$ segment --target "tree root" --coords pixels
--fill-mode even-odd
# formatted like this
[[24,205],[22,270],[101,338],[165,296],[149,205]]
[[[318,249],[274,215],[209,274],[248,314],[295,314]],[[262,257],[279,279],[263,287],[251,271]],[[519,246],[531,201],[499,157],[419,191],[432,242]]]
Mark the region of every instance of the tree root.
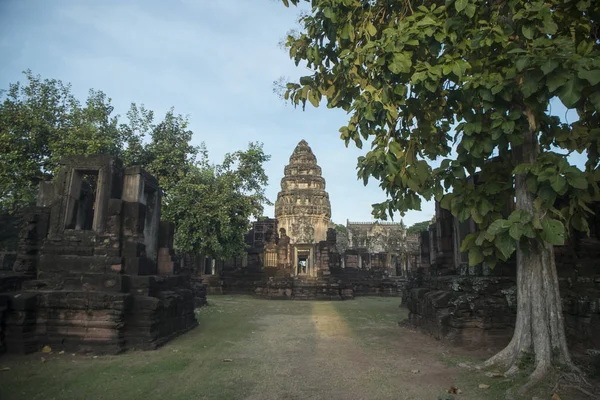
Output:
[[[597,398],[600,393],[600,388],[595,386],[586,380],[584,372],[572,362],[568,362],[560,368],[556,382],[552,391],[556,393],[563,389],[575,389],[588,397],[593,399]],[[515,391],[515,388],[510,388],[505,392],[505,400],[514,400],[518,397],[522,396],[551,373],[556,370],[547,362],[538,364],[526,383]],[[511,350],[507,348],[493,357],[487,360],[483,363],[483,367],[488,368],[493,367],[508,368],[504,374],[506,376],[513,376],[521,371],[516,360],[509,364],[509,360],[515,357],[511,354]]]
[[583,394],[593,399],[597,398],[600,393],[600,388],[597,388],[585,379],[583,372],[577,367],[573,366],[574,370],[571,372],[565,372],[560,375],[554,387],[553,391],[558,392],[562,388],[576,389]]

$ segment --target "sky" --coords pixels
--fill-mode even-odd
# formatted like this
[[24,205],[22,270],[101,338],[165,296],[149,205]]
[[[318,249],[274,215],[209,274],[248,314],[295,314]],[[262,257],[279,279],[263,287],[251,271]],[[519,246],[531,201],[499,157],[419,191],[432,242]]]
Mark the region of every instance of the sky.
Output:
[[[337,129],[347,124],[349,116],[343,111],[307,106],[305,111],[286,102],[273,93],[273,83],[282,77],[292,81],[310,71],[296,66],[279,43],[290,29],[297,27],[299,8],[285,8],[279,0],[0,0],[0,88],[8,88],[8,84],[23,80],[22,70],[30,69],[35,74],[72,83],[72,91],[82,102],[91,88],[103,91],[110,97],[117,113],[124,116],[131,102],[143,104],[159,118],[172,107],[180,114],[189,116],[194,144],[206,143],[211,161],[219,163],[224,154],[245,148],[250,141],[262,142],[271,159],[265,166],[269,181],[266,196],[275,202],[284,168],[296,144],[303,138],[309,143],[323,171],[332,206],[332,220],[337,223],[371,220],[371,204],[385,200],[385,195],[374,180],[365,187],[356,177],[357,158],[369,149],[358,150],[352,144],[346,149]],[[422,211],[409,211],[402,220],[408,225],[433,218],[434,204],[423,201]],[[266,208],[265,215],[273,217],[273,206]]]
[[[332,206],[332,220],[337,223],[372,220],[371,204],[385,200],[385,195],[375,181],[366,187],[356,177],[357,157],[366,152],[351,145],[347,148],[339,137],[339,128],[347,123],[348,115],[343,111],[307,106],[305,111],[286,102],[273,93],[273,82],[283,77],[292,80],[307,74],[308,70],[296,66],[279,44],[289,30],[297,26],[298,8],[285,8],[279,0],[128,0],[0,0],[0,88],[6,89],[11,82],[23,81],[22,71],[29,69],[35,74],[72,83],[72,92],[83,102],[90,88],[103,91],[110,97],[117,113],[124,116],[132,101],[154,110],[157,119],[173,106],[176,113],[189,116],[194,144],[206,143],[211,161],[220,162],[224,154],[245,148],[250,141],[262,142],[271,159],[265,166],[269,181],[267,197],[275,202],[284,168],[297,143],[304,138],[309,143],[323,171]],[[407,225],[434,217],[433,204],[426,204],[421,212],[410,212],[403,218]],[[273,216],[273,207],[267,207],[264,215]]]

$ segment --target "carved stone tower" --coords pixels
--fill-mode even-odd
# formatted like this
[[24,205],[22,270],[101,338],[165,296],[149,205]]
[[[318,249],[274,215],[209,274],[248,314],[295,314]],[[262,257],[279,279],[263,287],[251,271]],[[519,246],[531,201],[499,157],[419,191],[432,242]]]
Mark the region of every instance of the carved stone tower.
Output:
[[284,228],[290,239],[291,244],[315,244],[321,241],[325,241],[330,223],[331,207],[328,194],[325,190],[325,179],[321,176],[322,170],[317,164],[317,160],[306,140],[301,140],[296,147],[290,159],[289,165],[284,168],[284,176],[281,181],[281,190],[278,195],[275,205],[275,214],[279,228]]

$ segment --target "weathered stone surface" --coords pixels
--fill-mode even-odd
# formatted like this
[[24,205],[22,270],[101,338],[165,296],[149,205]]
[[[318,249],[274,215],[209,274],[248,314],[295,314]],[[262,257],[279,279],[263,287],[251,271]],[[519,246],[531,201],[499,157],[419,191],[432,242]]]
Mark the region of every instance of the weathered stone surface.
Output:
[[321,174],[321,169],[317,164],[317,160],[307,142],[303,140],[298,143],[290,159],[290,164],[284,168],[284,176],[281,182],[281,190],[278,195],[275,205],[275,215],[279,228],[283,228],[290,239],[290,244],[303,243],[316,243],[326,240],[327,229],[329,228],[331,213],[331,207],[328,194],[325,190],[325,181]]
[[[474,347],[501,347],[507,344],[512,336],[516,315],[516,267],[514,261],[497,265],[493,270],[482,265],[468,268],[458,248],[460,239],[472,229],[467,225],[459,223],[438,207],[436,211],[436,223],[431,225],[429,231],[420,235],[422,268],[411,271],[408,283],[403,294],[403,302],[410,310],[408,322],[442,340],[446,340],[459,345]],[[578,238],[575,234],[565,246],[555,246],[555,257],[559,279],[567,337],[570,349],[577,354],[587,354],[588,350],[600,350],[600,241],[597,221],[590,221],[592,238]]]
[[197,325],[194,315],[195,300],[190,275],[178,275],[172,247],[173,224],[160,223],[160,192],[155,178],[138,167],[124,169],[119,160],[104,156],[71,157],[64,159],[54,182],[42,184],[37,206],[23,214],[13,271],[0,270],[0,351],[24,353],[35,351],[47,345],[54,349],[80,352],[117,353],[129,348],[152,349]]

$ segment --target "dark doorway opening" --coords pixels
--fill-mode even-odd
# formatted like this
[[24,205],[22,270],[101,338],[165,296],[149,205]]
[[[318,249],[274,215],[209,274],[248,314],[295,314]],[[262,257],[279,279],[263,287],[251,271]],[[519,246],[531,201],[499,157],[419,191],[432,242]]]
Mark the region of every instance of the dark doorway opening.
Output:
[[298,274],[305,274],[307,273],[308,261],[308,257],[306,256],[301,255],[299,256],[298,257]]

